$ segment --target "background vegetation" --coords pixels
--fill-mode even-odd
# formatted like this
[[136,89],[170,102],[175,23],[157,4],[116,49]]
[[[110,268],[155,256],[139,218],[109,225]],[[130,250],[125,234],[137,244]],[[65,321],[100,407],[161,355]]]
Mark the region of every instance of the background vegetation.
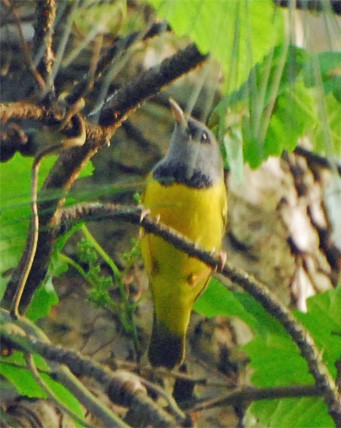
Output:
[[[340,158],[341,144],[340,7],[339,2],[248,0],[153,0],[147,1],[105,0],[39,1],[2,0],[1,5],[1,257],[1,426],[210,426],[331,427],[341,424],[341,405],[338,391],[341,349],[340,224]],[[160,235],[216,268],[219,258],[207,254],[146,216],[142,220],[139,204],[145,175],[166,151],[173,123],[167,102],[171,94],[186,110],[209,124],[220,142],[228,174],[229,220],[225,243],[228,259],[196,304],[189,333],[187,363],[177,371],[151,370],[145,356],[151,325],[152,307],[139,253],[138,226]]]

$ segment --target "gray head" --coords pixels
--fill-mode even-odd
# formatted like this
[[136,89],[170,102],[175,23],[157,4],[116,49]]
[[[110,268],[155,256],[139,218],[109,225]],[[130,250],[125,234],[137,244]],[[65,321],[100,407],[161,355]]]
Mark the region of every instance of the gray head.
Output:
[[209,187],[223,179],[223,162],[220,154],[219,147],[214,136],[206,126],[192,117],[186,117],[184,113],[177,103],[172,99],[170,99],[171,108],[176,122],[172,136],[169,149],[166,155],[155,167],[153,171],[153,177],[164,185],[169,185],[175,182],[185,184],[192,187],[199,188]]

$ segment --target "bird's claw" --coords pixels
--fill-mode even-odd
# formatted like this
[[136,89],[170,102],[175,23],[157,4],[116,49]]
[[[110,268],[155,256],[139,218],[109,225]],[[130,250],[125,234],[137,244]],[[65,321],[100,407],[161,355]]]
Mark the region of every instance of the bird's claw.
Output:
[[141,208],[140,218],[139,220],[140,224],[141,224],[145,217],[151,213],[150,209],[146,208],[141,206],[140,208]]
[[217,257],[219,258],[219,262],[216,267],[215,265],[214,272],[221,271],[222,271],[224,267],[227,260],[227,253],[224,251],[219,251],[218,254],[216,254],[216,250],[214,248],[211,252],[212,255],[217,255]]

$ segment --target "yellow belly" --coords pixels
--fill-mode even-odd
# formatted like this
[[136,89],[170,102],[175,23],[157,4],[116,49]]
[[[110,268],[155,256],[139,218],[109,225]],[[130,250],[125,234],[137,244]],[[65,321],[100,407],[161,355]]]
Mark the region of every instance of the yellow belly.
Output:
[[[155,310],[156,321],[163,324],[170,331],[179,335],[185,335],[189,322],[190,314],[195,300],[205,287],[211,273],[211,269],[203,263],[187,255],[162,239],[151,234],[144,234],[141,243],[142,254],[149,279]],[[227,209],[226,190],[224,182],[206,189],[189,188],[181,184],[176,184],[165,186],[149,177],[143,200],[144,207],[149,208],[153,217],[160,216],[160,222],[172,227],[202,247],[207,250],[220,250],[225,227]]]

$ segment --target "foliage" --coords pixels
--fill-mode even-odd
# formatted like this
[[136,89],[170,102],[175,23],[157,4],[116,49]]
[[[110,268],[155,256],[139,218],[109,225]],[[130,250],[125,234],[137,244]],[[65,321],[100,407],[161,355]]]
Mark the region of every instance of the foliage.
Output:
[[[1,195],[0,220],[0,270],[2,273],[15,266],[19,260],[25,244],[30,219],[31,175],[32,159],[28,157],[24,157],[17,153],[10,161],[2,164],[0,171]],[[56,156],[50,156],[42,162],[39,175],[39,188],[42,185],[56,159]],[[39,202],[53,199],[59,196],[59,190],[54,193],[49,192],[48,194],[41,192],[38,199]],[[82,171],[79,179],[92,175],[93,169],[92,164],[90,161]],[[0,276],[0,299],[2,296],[9,277]],[[77,201],[77,195],[71,195],[69,199],[69,203]]]
[[[228,164],[233,174],[240,183],[242,176],[243,159],[253,168],[259,167],[262,162],[272,155],[279,156],[284,150],[293,151],[301,137],[309,136],[314,148],[322,154],[341,154],[341,146],[339,118],[341,113],[341,79],[339,75],[340,53],[331,51],[313,55],[300,48],[284,43],[284,19],[281,10],[275,9],[271,1],[229,2],[219,1],[214,2],[150,0],[159,15],[166,19],[179,36],[188,36],[196,43],[203,53],[210,52],[222,66],[225,78],[225,84],[222,101],[215,107],[210,123],[224,144]],[[325,97],[322,104],[318,101],[330,92],[334,97]],[[230,31],[221,31],[224,27]],[[258,41],[252,44],[253,39]]]
[[224,71],[226,91],[231,91],[241,84],[246,78],[249,71],[257,62],[261,60],[271,47],[282,39],[284,35],[284,22],[283,11],[277,10],[275,14],[272,0],[258,1],[236,1],[232,2],[216,1],[208,1],[148,0],[157,10],[158,15],[166,19],[171,26],[173,31],[179,36],[188,36],[195,42],[202,53],[210,52],[221,65]]
[[[306,362],[300,354],[296,346],[277,320],[268,314],[257,301],[244,292],[232,292],[217,281],[212,279],[208,288],[199,299],[195,307],[198,312],[207,317],[222,315],[239,318],[248,325],[254,334],[254,338],[250,342],[243,346],[250,360],[250,364],[253,370],[252,381],[253,385],[261,387],[288,386],[312,384],[313,378],[308,372]],[[331,374],[335,377],[337,371],[335,365],[341,354],[341,314],[339,310],[341,306],[341,285],[334,289],[308,299],[308,310],[306,314],[295,310],[295,316],[311,333]],[[329,416],[322,398],[309,398],[273,400],[266,400],[252,404],[248,411],[248,417],[254,416],[267,426],[285,427],[290,426],[300,427],[315,426],[331,427],[335,425]]]
[[[27,364],[22,352],[16,352],[11,355],[6,357],[0,356],[0,374],[10,381],[21,395],[36,399],[41,398],[45,399],[48,398],[46,391],[41,387],[27,366]],[[43,380],[49,387],[59,402],[75,414],[82,420],[84,420],[84,411],[76,398],[71,394],[69,390],[60,383],[55,381],[48,373],[50,368],[44,359],[37,355],[33,355],[34,362]],[[77,422],[77,426],[80,426]]]
[[[235,177],[241,182],[244,162],[255,168],[270,156],[280,156],[282,152],[294,150],[300,138],[308,136],[315,150],[322,154],[337,155],[341,153],[340,119],[341,79],[339,72],[341,53],[328,52],[312,55],[302,48],[289,44],[285,38],[283,11],[275,8],[272,0],[231,2],[215,1],[148,0],[159,17],[165,17],[178,37],[191,37],[203,54],[210,52],[222,68],[225,78],[220,101],[214,108],[209,123],[223,143],[227,163]],[[123,255],[127,266],[121,271],[84,224],[79,224],[57,240],[51,259],[46,281],[37,289],[26,315],[34,322],[49,315],[51,308],[59,302],[51,279],[60,275],[71,266],[83,277],[89,287],[88,300],[114,313],[133,342],[138,355],[138,338],[134,317],[136,306],[130,297],[124,282],[125,276],[139,256],[138,241],[133,242],[130,251]],[[209,287],[196,303],[195,309],[204,316],[209,317],[220,315],[239,318],[250,328],[254,336],[243,348],[250,360],[253,385],[261,387],[305,385],[314,383],[305,361],[279,321],[270,315],[259,303],[246,293],[229,291],[216,280],[212,280]],[[0,272],[6,272],[18,263],[25,244],[30,216],[30,181],[32,160],[17,154],[1,167]],[[90,0],[74,10],[72,21],[85,40],[63,60],[64,68],[76,61],[82,49],[100,33],[115,34],[119,29],[123,35],[139,29],[145,23],[138,13],[131,17],[125,1],[121,0],[112,4]],[[311,333],[332,376],[336,377],[335,364],[341,353],[340,318],[341,286],[336,289],[309,299],[307,313],[295,312],[295,316]],[[296,399],[268,400],[254,403],[249,407],[247,417],[251,421],[255,418],[264,425],[277,427],[334,426],[321,397]],[[0,373],[14,385],[20,394],[35,398],[47,398],[46,393],[28,369],[23,353],[16,352],[6,357],[2,355]],[[83,419],[83,412],[79,403],[67,389],[53,379],[50,366],[40,356],[34,356],[40,375],[63,404]],[[122,192],[109,186],[79,193],[68,193],[66,204],[97,198],[104,193]],[[39,176],[40,188],[55,161],[55,157],[44,159]],[[80,237],[74,257],[67,256],[64,251],[65,244],[75,234]],[[60,197],[60,190],[55,193],[40,192],[39,202]],[[92,174],[92,166],[89,162],[82,172],[81,179]],[[1,275],[0,298],[9,279]],[[110,274],[103,274],[103,263],[109,268]]]

